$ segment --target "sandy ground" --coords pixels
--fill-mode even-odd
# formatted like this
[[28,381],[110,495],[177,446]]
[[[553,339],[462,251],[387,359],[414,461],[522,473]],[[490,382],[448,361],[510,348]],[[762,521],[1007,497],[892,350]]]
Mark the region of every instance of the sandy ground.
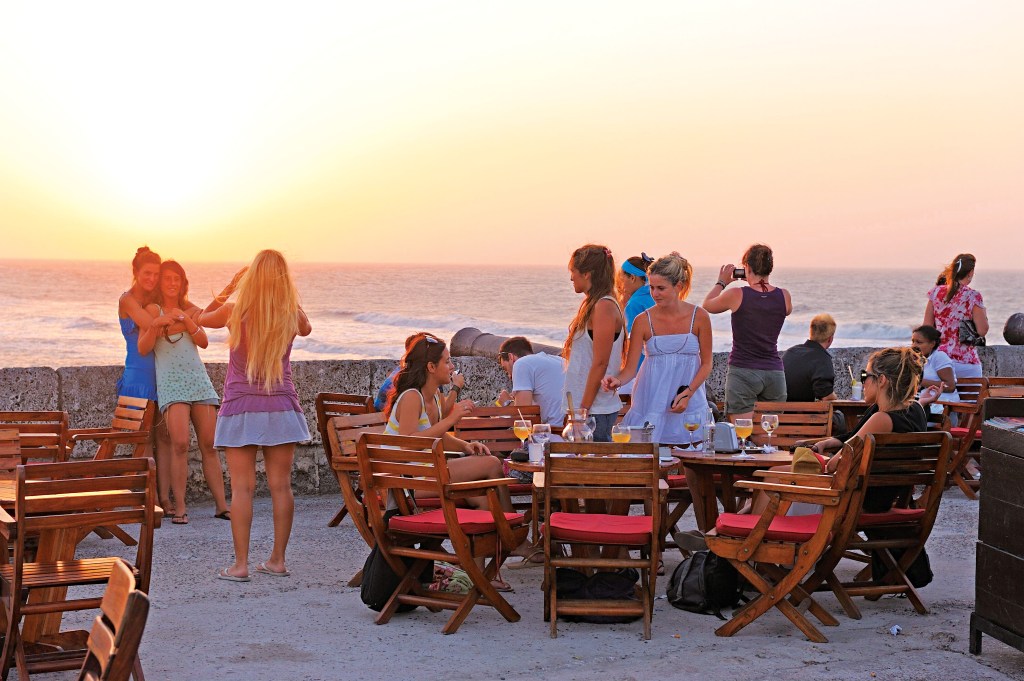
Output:
[[[981,657],[968,654],[968,622],[972,606],[977,506],[952,489],[945,496],[936,528],[928,545],[936,580],[921,593],[932,612],[918,616],[905,600],[886,598],[874,603],[861,601],[863,620],[847,620],[832,595],[822,594],[819,600],[840,619],[840,627],[824,629],[830,644],[811,644],[779,613],[772,611],[731,639],[715,637],[717,619],[674,609],[662,598],[656,604],[652,641],[643,641],[640,625],[559,624],[559,638],[551,640],[542,618],[541,569],[503,571],[515,590],[509,599],[523,619],[509,624],[492,609],[478,606],[455,636],[439,633],[447,614],[420,610],[395,617],[389,625],[375,626],[372,612],[361,603],[357,589],[344,586],[368,553],[349,521],[334,529],[325,526],[339,505],[339,497],[301,497],[296,499],[296,521],[289,552],[290,578],[254,574],[250,584],[231,583],[215,579],[215,570],[231,562],[230,524],[212,518],[212,505],[192,506],[190,526],[165,525],[157,531],[151,596],[153,605],[142,645],[143,665],[149,681],[244,680],[426,679],[441,676],[453,679],[635,679],[700,677],[705,680],[782,679],[1024,679],[1024,655],[987,636]],[[270,499],[258,499],[253,534],[253,566],[269,553],[271,532]],[[112,543],[93,537],[82,544],[82,553],[111,551]],[[678,561],[678,554],[665,555],[669,572]],[[70,674],[39,675],[41,679],[75,678]],[[894,623],[904,628],[898,637],[887,632]],[[662,594],[668,577],[661,577],[658,586]]]

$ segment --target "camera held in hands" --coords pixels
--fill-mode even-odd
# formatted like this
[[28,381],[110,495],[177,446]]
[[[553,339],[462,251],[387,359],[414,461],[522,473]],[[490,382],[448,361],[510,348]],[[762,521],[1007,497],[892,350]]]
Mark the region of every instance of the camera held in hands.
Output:
[[745,280],[745,269],[741,267],[737,267],[733,269],[733,276],[732,274],[734,280]]

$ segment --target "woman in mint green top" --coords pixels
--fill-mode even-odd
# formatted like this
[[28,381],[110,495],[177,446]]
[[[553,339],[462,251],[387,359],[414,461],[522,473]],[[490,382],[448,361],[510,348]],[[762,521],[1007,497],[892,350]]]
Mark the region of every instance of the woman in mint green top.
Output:
[[[216,504],[216,518],[230,519],[226,501],[222,468],[214,443],[218,397],[196,347],[207,348],[208,342],[205,330],[194,321],[202,311],[188,300],[188,280],[182,267],[172,259],[161,264],[158,304],[150,304],[146,309],[154,319],[152,326],[139,336],[139,350],[142,355],[155,354],[158,401],[171,439],[171,462],[166,468],[169,473],[160,479],[161,487],[168,486],[174,502],[172,524],[188,524],[188,518],[185,494],[188,475],[188,452],[191,441],[189,422],[193,424],[202,458],[203,472]],[[168,334],[168,327],[176,322],[184,324],[185,331]],[[161,490],[161,498],[168,498],[166,490]]]

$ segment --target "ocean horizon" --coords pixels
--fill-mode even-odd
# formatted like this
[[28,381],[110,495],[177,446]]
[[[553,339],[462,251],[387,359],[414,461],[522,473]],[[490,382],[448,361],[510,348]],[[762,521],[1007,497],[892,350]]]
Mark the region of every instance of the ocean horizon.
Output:
[[[292,356],[295,360],[399,358],[407,335],[427,330],[447,339],[465,326],[500,335],[523,335],[537,342],[560,346],[581,297],[573,292],[565,266],[534,265],[430,267],[412,264],[293,263],[293,274],[314,333],[296,340]],[[0,301],[9,321],[0,330],[0,367],[117,365],[123,363],[125,351],[117,320],[117,298],[130,286],[131,272],[127,261],[0,260]],[[927,292],[939,272],[925,269],[781,268],[772,275],[772,283],[790,290],[795,305],[779,339],[780,350],[804,341],[810,319],[821,311],[831,313],[838,323],[835,347],[907,345],[912,327],[921,324]],[[983,294],[990,318],[989,345],[1005,344],[1001,332],[1008,316],[1023,310],[1024,271],[979,270],[972,286]],[[238,263],[184,263],[190,280],[190,299],[204,307],[242,264]],[[717,277],[718,267],[696,266],[689,301],[699,304]],[[204,361],[225,362],[228,351],[226,330],[211,330],[209,348],[200,351]],[[713,350],[727,351],[731,344],[729,314],[713,315]]]

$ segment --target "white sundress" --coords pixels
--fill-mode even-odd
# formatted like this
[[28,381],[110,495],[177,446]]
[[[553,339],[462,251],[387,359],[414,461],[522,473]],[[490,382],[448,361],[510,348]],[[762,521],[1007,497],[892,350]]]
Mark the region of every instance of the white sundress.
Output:
[[[635,382],[630,409],[623,419],[623,425],[638,426],[648,422],[654,426],[653,438],[658,442],[678,444],[702,442],[708,411],[704,383],[694,389],[685,413],[676,414],[669,411],[680,386],[691,384],[701,364],[699,339],[693,332],[696,310],[695,306],[691,319],[690,330],[686,333],[657,335],[648,310],[646,312],[652,335],[644,344],[645,358]],[[686,421],[695,421],[701,424],[701,428],[691,434],[683,427]]]

